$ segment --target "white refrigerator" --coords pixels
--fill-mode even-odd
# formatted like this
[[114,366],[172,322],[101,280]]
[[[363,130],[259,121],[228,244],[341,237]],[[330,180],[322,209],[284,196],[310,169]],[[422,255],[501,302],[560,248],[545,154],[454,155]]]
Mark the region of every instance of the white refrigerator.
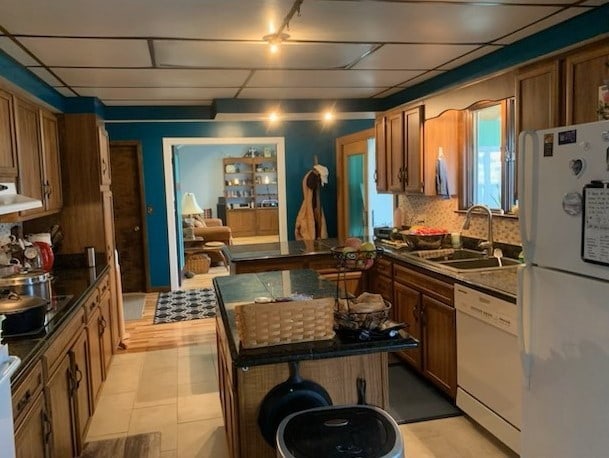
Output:
[[526,267],[520,270],[518,295],[521,355],[523,370],[521,453],[525,458],[562,457],[609,457],[609,120],[520,134],[518,182],[521,233]]

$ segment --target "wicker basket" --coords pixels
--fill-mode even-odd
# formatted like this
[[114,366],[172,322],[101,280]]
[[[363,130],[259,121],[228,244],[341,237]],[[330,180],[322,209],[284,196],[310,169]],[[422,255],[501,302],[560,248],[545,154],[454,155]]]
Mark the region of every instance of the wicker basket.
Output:
[[389,301],[384,300],[385,306],[383,309],[370,312],[357,312],[345,310],[336,310],[334,314],[337,329],[349,329],[353,330],[360,329],[364,329],[373,330],[378,328],[382,324],[389,319],[392,306]]
[[205,254],[195,254],[188,256],[185,265],[186,270],[199,274],[207,273],[209,270],[211,261],[209,256]]
[[332,339],[335,334],[333,329],[334,321],[334,298],[313,299],[315,300],[262,303],[250,303],[235,306],[235,311],[237,327],[241,344],[244,349],[318,340]]

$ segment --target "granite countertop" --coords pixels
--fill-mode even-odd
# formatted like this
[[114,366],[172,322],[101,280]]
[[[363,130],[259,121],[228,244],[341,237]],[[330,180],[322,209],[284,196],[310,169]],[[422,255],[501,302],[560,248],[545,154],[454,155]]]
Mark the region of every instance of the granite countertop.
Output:
[[52,293],[54,297],[62,297],[62,301],[53,303],[47,313],[45,329],[39,335],[18,337],[3,337],[3,343],[8,343],[9,354],[17,356],[21,359],[21,364],[10,380],[16,380],[33,364],[46,348],[48,344],[53,338],[55,334],[81,304],[82,300],[93,288],[98,279],[108,270],[108,266],[98,259],[97,266],[92,268],[64,266],[54,269],[52,273]]
[[218,305],[220,316],[227,336],[233,364],[237,367],[244,367],[300,360],[310,360],[406,349],[418,346],[418,342],[405,333],[394,339],[363,342],[345,340],[338,336],[328,340],[278,345],[253,349],[242,349],[235,320],[235,305],[252,302],[257,297],[287,297],[297,294],[309,295],[314,298],[335,297],[337,285],[322,278],[313,270],[292,270],[290,271],[277,271],[216,277],[213,281],[218,297]]
[[253,260],[272,259],[286,257],[327,254],[331,254],[331,248],[339,245],[338,239],[322,239],[324,240],[291,241],[259,244],[239,245],[228,245],[223,248],[230,262],[248,261]]

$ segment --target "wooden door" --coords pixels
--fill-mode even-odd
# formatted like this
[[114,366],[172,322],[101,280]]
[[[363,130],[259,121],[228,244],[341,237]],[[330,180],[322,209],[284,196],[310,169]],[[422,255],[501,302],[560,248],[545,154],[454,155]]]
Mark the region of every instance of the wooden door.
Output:
[[47,390],[51,419],[53,435],[52,446],[52,456],[57,457],[63,457],[78,456],[73,434],[74,414],[72,407],[72,392],[73,380],[72,376],[69,356],[65,354],[55,372],[51,375],[47,385]]
[[26,417],[15,432],[15,450],[17,458],[41,458],[48,455],[47,450],[48,443],[50,439],[50,431],[49,418],[45,407],[44,398],[41,392],[32,404],[32,406]]
[[54,115],[42,110],[41,115],[42,145],[43,173],[44,180],[43,185],[44,194],[45,198],[44,203],[44,207],[47,212],[58,211],[61,209],[63,201],[62,197],[61,174],[59,144],[57,119]]
[[0,90],[0,176],[5,177],[17,177],[17,159],[15,139],[15,130],[13,106],[13,97],[10,93]]
[[387,186],[389,191],[394,192],[400,192],[404,190],[404,121],[403,112],[399,111],[388,115],[387,120],[386,132],[387,162]]
[[434,381],[436,385],[454,398],[456,394],[456,376],[457,372],[456,363],[456,317],[454,308],[423,294],[423,339],[424,371],[425,375]]
[[[41,149],[41,143],[38,110],[36,106],[17,98],[16,101],[16,132],[19,168],[19,192],[29,197],[35,198],[42,201],[43,197],[41,181],[42,177]],[[20,212],[22,216],[35,214],[43,212],[45,209],[39,208]]]
[[423,343],[421,331],[421,318],[422,314],[421,293],[416,290],[395,281],[394,286],[394,303],[396,320],[407,325],[406,330],[411,336],[420,342],[420,346],[415,349],[411,349],[399,352],[398,355],[420,371],[422,367],[422,349]]
[[74,389],[74,407],[76,414],[76,428],[77,450],[82,451],[84,444],[86,426],[93,412],[90,406],[89,397],[89,386],[88,375],[89,371],[88,348],[88,342],[86,330],[82,329],[81,333],[69,351],[70,362],[75,384]]
[[380,116],[375,121],[375,155],[376,163],[375,178],[376,188],[379,193],[388,191],[387,180],[387,159],[386,136],[386,116]]
[[146,245],[147,233],[146,229],[145,208],[143,198],[142,165],[141,150],[139,142],[110,142],[110,160],[113,173],[112,178],[115,241],[121,267],[122,288],[124,292],[138,292],[149,291],[148,260]]
[[405,111],[403,117],[403,126],[404,130],[403,137],[404,158],[403,173],[403,189],[408,192],[415,193],[423,193],[423,149],[423,107],[420,106],[415,108]]

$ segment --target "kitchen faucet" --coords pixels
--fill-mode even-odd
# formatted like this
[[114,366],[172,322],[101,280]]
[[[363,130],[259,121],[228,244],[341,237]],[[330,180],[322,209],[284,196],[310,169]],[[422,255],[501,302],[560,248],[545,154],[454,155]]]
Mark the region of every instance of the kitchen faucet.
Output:
[[492,212],[488,206],[482,205],[472,205],[467,211],[465,220],[462,227],[462,230],[466,230],[469,229],[471,218],[471,213],[475,210],[480,210],[486,213],[488,226],[487,241],[479,243],[479,248],[485,248],[489,257],[493,256],[493,235],[492,216]]

